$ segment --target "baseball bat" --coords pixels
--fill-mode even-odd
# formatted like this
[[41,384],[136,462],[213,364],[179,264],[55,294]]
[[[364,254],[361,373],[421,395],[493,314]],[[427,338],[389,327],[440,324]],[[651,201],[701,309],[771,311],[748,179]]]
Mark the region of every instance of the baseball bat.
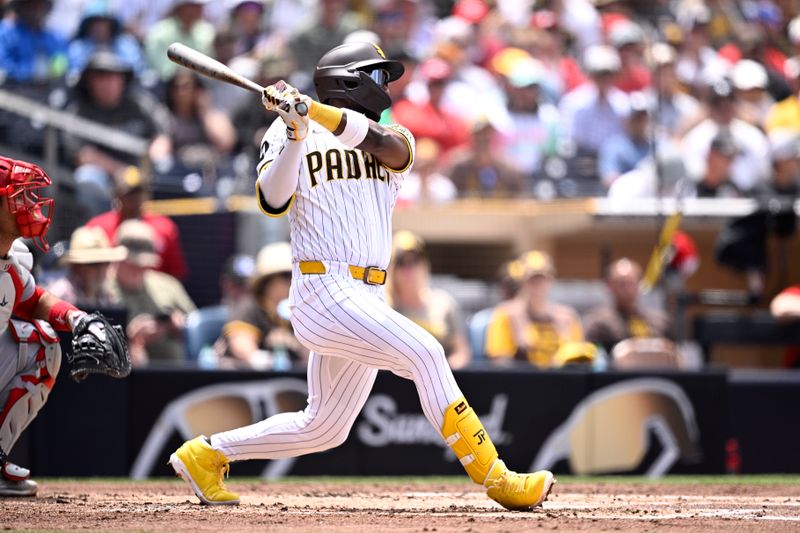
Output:
[[[190,69],[202,75],[228,83],[232,84],[255,93],[263,94],[264,87],[245,77],[218,61],[181,43],[171,43],[167,50],[167,57],[175,63]],[[298,113],[303,116],[307,114],[308,109],[305,103],[299,103],[296,108]]]

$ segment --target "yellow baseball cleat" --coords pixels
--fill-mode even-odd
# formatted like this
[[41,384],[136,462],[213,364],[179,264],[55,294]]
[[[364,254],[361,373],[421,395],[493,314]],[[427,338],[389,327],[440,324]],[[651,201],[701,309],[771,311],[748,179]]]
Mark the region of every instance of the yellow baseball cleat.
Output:
[[226,488],[223,480],[229,471],[229,462],[225,455],[211,447],[204,436],[200,436],[183,444],[170,457],[169,463],[175,471],[177,476],[185,480],[190,485],[202,504],[213,505],[239,505],[239,496]]
[[502,471],[498,477],[487,482],[487,495],[508,510],[519,511],[528,511],[542,504],[546,499],[556,481],[552,473],[544,470],[533,473],[521,474],[510,470],[501,462]]

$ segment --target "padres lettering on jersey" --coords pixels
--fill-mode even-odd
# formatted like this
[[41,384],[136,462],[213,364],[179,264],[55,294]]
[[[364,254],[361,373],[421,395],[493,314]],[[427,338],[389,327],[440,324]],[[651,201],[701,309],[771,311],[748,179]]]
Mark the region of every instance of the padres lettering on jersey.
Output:
[[[287,213],[290,219],[290,234],[294,261],[317,260],[339,261],[362,266],[387,267],[391,253],[391,214],[403,181],[413,161],[414,139],[409,131],[398,125],[389,126],[401,135],[408,142],[412,157],[405,169],[393,170],[380,163],[373,154],[346,147],[330,132],[312,121],[309,125],[309,133],[304,142],[304,155],[300,164],[297,190],[287,204],[278,209],[271,208],[258,191],[260,209],[270,216],[281,216]],[[278,118],[264,135],[261,146],[261,159],[258,166],[259,173],[278,156],[286,141],[284,122]]]

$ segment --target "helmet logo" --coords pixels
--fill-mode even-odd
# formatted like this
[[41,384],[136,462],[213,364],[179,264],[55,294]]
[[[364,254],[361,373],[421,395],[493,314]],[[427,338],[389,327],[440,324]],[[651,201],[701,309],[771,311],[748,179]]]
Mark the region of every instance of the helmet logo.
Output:
[[371,43],[381,57],[381,58],[386,59],[385,53],[384,52],[378,44],[372,43]]

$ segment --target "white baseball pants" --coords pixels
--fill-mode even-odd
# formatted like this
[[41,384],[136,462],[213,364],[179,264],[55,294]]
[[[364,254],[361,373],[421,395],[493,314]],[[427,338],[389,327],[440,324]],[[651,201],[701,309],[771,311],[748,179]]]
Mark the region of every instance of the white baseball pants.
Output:
[[36,324],[11,319],[7,330],[0,335],[0,449],[8,454],[21,434],[36,416],[45,403],[53,386],[61,364],[61,350],[56,333],[48,323],[39,320]]
[[287,458],[330,449],[343,443],[369,395],[379,369],[388,370],[415,383],[424,414],[437,431],[441,431],[444,410],[461,395],[441,346],[429,333],[386,305],[383,286],[371,286],[351,277],[346,263],[326,262],[327,275],[303,275],[295,264],[290,299],[292,306],[292,323],[296,337],[311,351],[307,375],[309,390],[308,405],[304,411],[279,414],[255,424],[211,436],[211,445],[232,460]]

